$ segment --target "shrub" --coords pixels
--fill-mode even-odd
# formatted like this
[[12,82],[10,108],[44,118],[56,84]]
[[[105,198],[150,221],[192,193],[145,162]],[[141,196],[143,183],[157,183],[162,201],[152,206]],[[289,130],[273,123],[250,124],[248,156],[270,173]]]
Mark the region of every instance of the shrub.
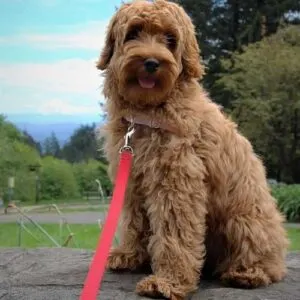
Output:
[[91,159],[87,162],[82,162],[74,164],[74,173],[79,187],[80,193],[87,191],[98,191],[98,186],[95,180],[100,180],[101,184],[103,190],[106,195],[110,194],[111,188],[111,183],[108,177],[107,172],[107,166],[101,162],[93,159]]
[[272,186],[272,193],[275,198],[276,198],[278,205],[279,209],[284,213],[288,221],[300,221],[300,185],[295,184],[291,185],[280,184]]
[[15,180],[15,185],[13,197],[13,200],[29,201],[35,198],[35,175],[29,169],[29,165],[37,165],[40,163],[40,159],[39,155],[36,150],[29,146],[17,140],[10,141],[5,135],[2,139],[0,133],[0,194],[3,194],[6,199],[8,199],[8,178],[12,176]]
[[40,175],[41,185],[41,195],[42,199],[48,200],[55,199],[63,199],[78,198],[79,194],[78,187],[76,181],[71,164],[63,160],[58,159],[49,156],[42,159],[42,163],[41,176]]

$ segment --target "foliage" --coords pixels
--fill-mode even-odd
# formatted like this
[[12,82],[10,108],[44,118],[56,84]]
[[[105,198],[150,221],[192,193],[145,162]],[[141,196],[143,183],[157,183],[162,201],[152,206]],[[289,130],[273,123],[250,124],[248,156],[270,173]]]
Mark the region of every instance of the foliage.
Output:
[[41,195],[42,199],[53,199],[74,198],[74,199],[79,197],[79,193],[78,188],[72,167],[68,162],[49,156],[42,158],[42,165],[40,177],[41,191]]
[[39,144],[26,132],[21,132],[13,124],[9,122],[2,116],[0,116],[0,196],[8,200],[8,181],[9,177],[13,176],[15,180],[15,185],[13,199],[24,201],[33,201],[36,196],[36,177],[39,170],[33,171],[31,166],[41,166],[40,173],[40,178],[41,196],[42,200],[51,200],[71,198],[77,198],[80,196],[79,192],[97,190],[96,178],[100,181],[105,194],[108,195],[111,190],[111,184],[108,178],[106,164],[94,158],[98,153],[96,147],[96,141],[94,133],[95,126],[83,126],[74,133],[68,146],[71,153],[78,153],[72,160],[79,161],[73,166],[65,160],[57,159],[62,153],[60,149],[58,141],[53,132],[49,138],[45,140],[44,147],[44,153],[45,157],[41,160],[39,149]]
[[240,52],[243,46],[259,41],[266,36],[276,33],[281,24],[299,23],[300,17],[300,2],[297,0],[285,0],[247,1],[225,0],[173,0],[181,4],[192,18],[195,25],[198,39],[203,58],[207,67],[207,73],[203,82],[206,88],[208,89],[214,100],[226,107],[230,107],[230,94],[225,93],[220,87],[215,85],[215,80],[219,78],[220,71],[227,72],[231,68],[222,69],[221,60],[225,58],[230,58],[235,51]]
[[86,162],[82,162],[74,164],[74,173],[81,193],[88,191],[98,191],[98,186],[95,180],[99,180],[101,184],[103,191],[106,195],[110,194],[111,188],[111,183],[108,177],[107,172],[107,166],[103,164],[103,163],[93,159],[91,159]]
[[24,143],[33,148],[37,150],[37,151],[41,156],[42,151],[42,147],[40,143],[35,140],[25,129],[22,133],[22,139],[24,142]]
[[16,127],[16,126],[6,120],[5,116],[4,116],[0,114],[0,131],[1,137],[5,137],[4,136],[10,140],[16,140],[20,141],[22,138],[22,136],[20,132]]
[[83,161],[87,161],[92,158],[93,159],[99,159],[103,160],[101,157],[99,150],[98,152],[99,146],[96,137],[96,124],[90,125],[83,125],[78,128],[73,134],[70,138],[69,142],[63,147],[62,152],[62,157],[68,161],[72,163]]
[[43,154],[46,156],[54,156],[52,157],[60,158],[61,154],[61,151],[59,142],[54,132],[52,132],[50,136],[44,140],[43,147]]
[[14,198],[23,201],[29,201],[35,198],[36,191],[35,186],[35,173],[30,170],[30,166],[35,165],[40,165],[40,158],[36,150],[32,148],[25,144],[18,142],[13,142],[13,147],[12,152],[15,159],[14,164],[15,162],[15,168],[10,170],[14,173],[12,173],[15,177],[15,190],[14,188],[15,193]]
[[284,185],[278,184],[280,185],[275,185],[272,189],[272,193],[275,198],[276,198],[278,205],[279,209],[284,213],[288,221],[300,221],[300,185]]
[[0,194],[3,194],[5,198],[7,198],[8,188],[8,178],[12,176],[15,180],[14,198],[23,201],[31,200],[35,194],[35,177],[29,170],[29,165],[35,165],[40,163],[40,158],[38,153],[36,150],[24,143],[22,134],[14,125],[7,121],[6,121],[4,117],[0,117]]
[[300,182],[300,63],[300,26],[289,26],[279,31],[275,34],[259,42],[246,47],[244,52],[234,54],[231,60],[224,60],[223,64],[226,69],[233,63],[230,73],[220,78],[217,83],[223,90],[232,95],[232,105],[231,116],[239,125],[242,131],[252,142],[257,153],[263,157],[268,169],[269,176],[288,183]]

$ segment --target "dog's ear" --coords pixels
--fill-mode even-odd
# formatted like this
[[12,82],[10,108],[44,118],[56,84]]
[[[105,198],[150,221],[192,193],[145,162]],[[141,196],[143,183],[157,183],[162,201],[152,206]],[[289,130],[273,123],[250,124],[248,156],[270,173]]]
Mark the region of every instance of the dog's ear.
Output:
[[111,21],[108,27],[106,35],[105,44],[100,56],[100,57],[97,63],[97,68],[101,70],[105,70],[107,67],[113,55],[114,51],[115,38],[113,33],[113,29],[116,22],[116,18],[114,17]]
[[202,66],[201,58],[200,55],[200,51],[196,37],[194,27],[191,21],[189,21],[186,27],[186,32],[185,41],[183,47],[182,60],[183,70],[183,74],[189,78],[192,78],[201,79],[204,74],[204,69]]

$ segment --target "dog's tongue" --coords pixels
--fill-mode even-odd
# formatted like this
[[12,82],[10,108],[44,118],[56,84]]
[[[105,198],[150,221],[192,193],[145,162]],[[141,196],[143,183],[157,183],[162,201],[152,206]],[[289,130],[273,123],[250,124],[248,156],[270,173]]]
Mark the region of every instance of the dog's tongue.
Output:
[[141,87],[146,89],[150,89],[154,87],[155,85],[155,80],[151,78],[139,78],[138,80]]

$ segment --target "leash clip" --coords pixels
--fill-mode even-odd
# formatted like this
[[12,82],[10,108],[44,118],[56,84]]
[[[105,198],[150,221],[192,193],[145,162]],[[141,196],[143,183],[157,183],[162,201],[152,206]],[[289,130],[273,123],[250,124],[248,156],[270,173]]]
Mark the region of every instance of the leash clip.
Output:
[[130,139],[134,133],[135,131],[134,124],[131,120],[131,123],[127,130],[127,132],[124,137],[125,141],[124,145],[121,148],[119,152],[121,153],[125,151],[127,151],[131,152],[132,155],[133,153],[133,148],[129,145]]

